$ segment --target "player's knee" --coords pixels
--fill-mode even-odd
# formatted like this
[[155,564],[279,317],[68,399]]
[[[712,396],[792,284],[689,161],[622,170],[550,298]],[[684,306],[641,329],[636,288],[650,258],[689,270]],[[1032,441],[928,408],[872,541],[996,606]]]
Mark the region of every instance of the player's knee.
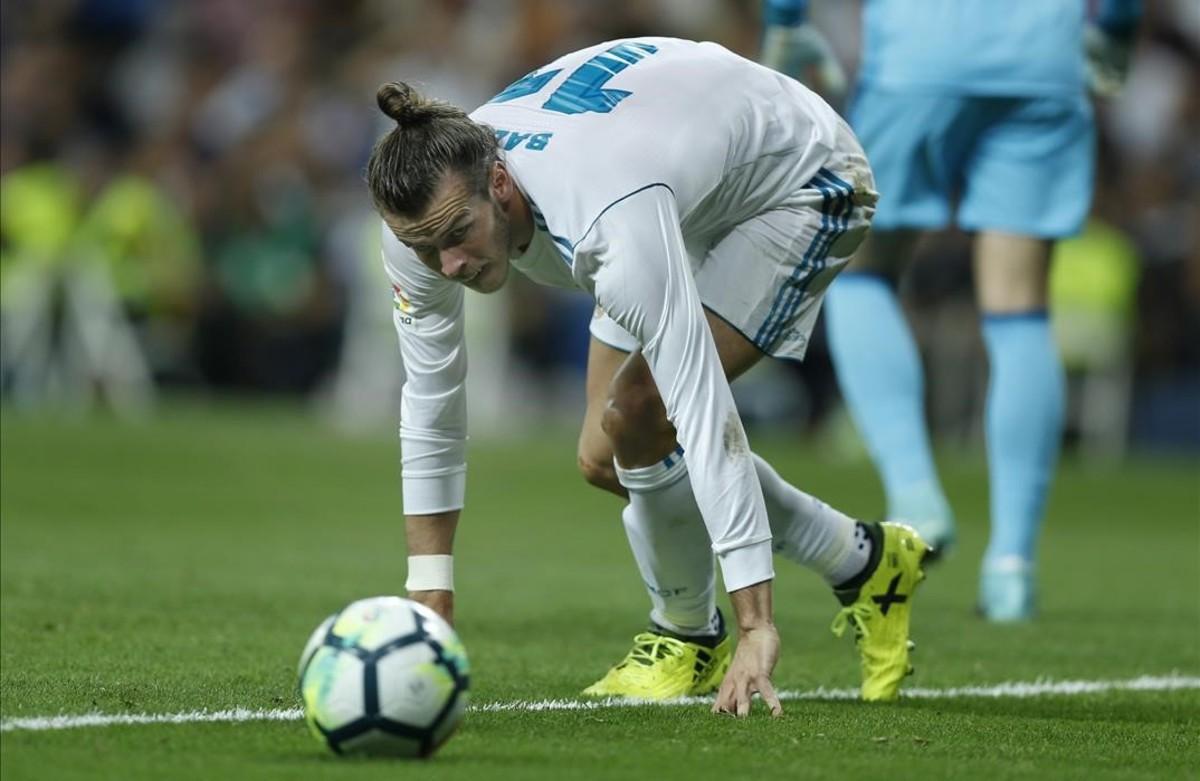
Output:
[[590,454],[581,451],[578,455],[577,464],[580,473],[586,482],[595,487],[622,496],[623,492],[617,477],[611,456],[606,459],[599,459]]
[[601,428],[615,446],[625,439],[629,424],[622,409],[610,401],[601,416]]
[[600,423],[612,446],[617,462],[630,468],[652,464],[674,449],[675,431],[666,415],[666,410],[648,366],[636,353],[615,375],[609,387],[608,398]]
[[665,416],[665,407],[652,384],[649,389],[626,387],[622,392],[611,395],[601,420],[601,426],[611,442],[617,461],[629,468],[645,466],[658,460],[675,448],[675,431]]
[[659,427],[659,422],[665,420],[665,408],[654,386],[614,383],[601,419],[601,427],[616,447],[621,442]]
[[654,422],[659,418],[665,419],[665,409],[652,375],[646,362],[636,354],[614,375],[608,390],[608,398],[604,417],[610,425],[619,426],[625,423],[643,426]]

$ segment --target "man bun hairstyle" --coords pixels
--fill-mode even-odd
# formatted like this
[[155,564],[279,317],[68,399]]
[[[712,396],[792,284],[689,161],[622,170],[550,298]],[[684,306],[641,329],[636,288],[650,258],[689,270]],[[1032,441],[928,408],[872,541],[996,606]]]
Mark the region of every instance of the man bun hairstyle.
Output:
[[475,193],[486,192],[489,171],[496,158],[496,142],[492,129],[473,121],[460,109],[444,102],[423,96],[409,85],[401,82],[389,82],[379,87],[376,97],[379,109],[397,125],[378,140],[373,149],[367,167],[367,180],[376,208],[383,213],[414,217],[424,212],[444,172],[460,174]]
[[425,98],[405,83],[390,82],[381,86],[377,92],[377,102],[382,112],[397,122],[398,126],[415,125],[440,116],[450,117],[463,116],[463,112],[445,103]]

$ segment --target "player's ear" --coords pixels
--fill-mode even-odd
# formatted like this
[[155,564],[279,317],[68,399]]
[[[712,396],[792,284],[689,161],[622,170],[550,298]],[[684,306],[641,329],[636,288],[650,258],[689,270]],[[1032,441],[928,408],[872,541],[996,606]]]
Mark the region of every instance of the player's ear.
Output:
[[493,199],[502,204],[507,204],[511,198],[516,186],[503,161],[497,160],[491,164],[491,169],[489,173],[489,189]]

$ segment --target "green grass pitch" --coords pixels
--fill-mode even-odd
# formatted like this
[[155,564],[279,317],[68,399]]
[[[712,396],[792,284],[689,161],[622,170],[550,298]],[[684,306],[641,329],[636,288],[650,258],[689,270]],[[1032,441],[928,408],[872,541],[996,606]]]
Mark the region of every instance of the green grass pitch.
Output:
[[[297,410],[270,406],[172,406],[154,424],[3,416],[0,480],[0,715],[4,719],[82,713],[171,713],[232,708],[294,708],[294,664],[307,635],[325,615],[354,598],[403,590],[404,554],[396,443],[389,430],[368,441],[340,438]],[[1195,778],[1200,766],[1200,689],[1012,698],[911,699],[886,706],[843,701],[788,701],[783,719],[771,721],[760,707],[748,721],[714,717],[704,706],[469,713],[460,733],[430,762],[344,761],[327,754],[297,721],[119,726],[0,733],[0,773],[6,781],[25,779],[489,779],[906,778]],[[932,571],[915,604],[916,673],[911,686],[939,688],[1044,679],[1125,680],[1141,675],[1200,674],[1200,491],[1196,461],[1136,461],[1100,471],[1065,462],[1053,491],[1042,553],[1042,615],[1034,626],[992,627],[973,617],[976,567],[986,534],[986,486],[981,461],[968,457],[945,465],[945,478],[963,526],[958,554]],[[620,527],[618,501],[587,488],[574,472],[574,435],[564,430],[521,442],[472,444],[469,499],[458,536],[458,628],[473,660],[473,703],[572,697],[620,657],[645,620],[647,604]],[[774,680],[787,690],[856,686],[857,664],[851,644],[828,633],[836,603],[816,577],[780,560],[775,609],[785,648]],[[811,444],[759,436],[754,443],[789,479],[855,515],[875,517],[882,501],[869,465],[830,464]]]

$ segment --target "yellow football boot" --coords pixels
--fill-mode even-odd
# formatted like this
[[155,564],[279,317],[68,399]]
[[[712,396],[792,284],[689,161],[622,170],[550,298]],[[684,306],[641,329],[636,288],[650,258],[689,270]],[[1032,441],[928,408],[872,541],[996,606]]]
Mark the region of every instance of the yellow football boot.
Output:
[[635,635],[633,647],[623,660],[609,670],[604,677],[584,690],[583,695],[614,696],[654,700],[670,699],[685,696],[703,695],[715,691],[720,685],[732,659],[732,640],[726,634],[715,647],[709,647],[651,630]]
[[910,641],[909,636],[910,611],[915,588],[924,578],[922,563],[930,548],[910,526],[886,522],[864,524],[873,543],[871,559],[863,575],[834,592],[844,606],[835,617],[831,629],[840,638],[848,627],[853,627],[861,659],[862,679],[862,698],[869,701],[892,700],[897,698],[901,682],[912,670],[909,664]]

